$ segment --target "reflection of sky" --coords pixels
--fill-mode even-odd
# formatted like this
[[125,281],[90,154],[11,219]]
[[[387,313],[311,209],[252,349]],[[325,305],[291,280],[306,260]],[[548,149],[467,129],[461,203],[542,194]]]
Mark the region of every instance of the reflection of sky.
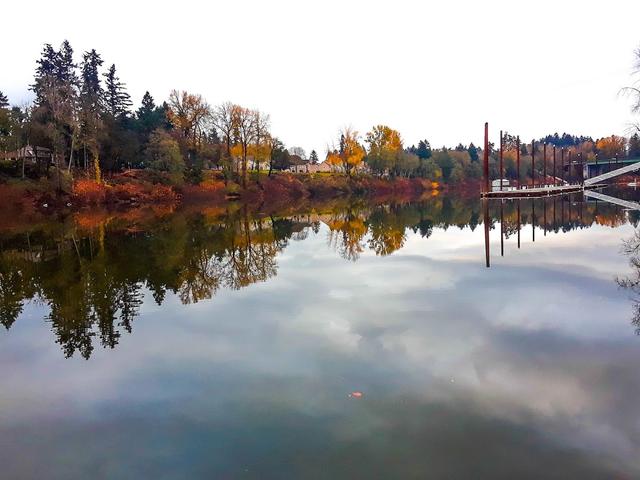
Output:
[[[640,344],[629,323],[631,311],[627,294],[617,289],[613,277],[628,272],[627,258],[620,254],[620,240],[631,235],[631,227],[598,227],[561,234],[536,232],[536,244],[531,243],[531,227],[523,229],[521,250],[517,250],[515,235],[505,242],[505,257],[499,257],[499,227],[491,232],[492,268],[484,268],[483,228],[436,230],[428,240],[409,232],[403,249],[384,259],[366,250],[356,263],[344,260],[326,246],[326,227],[317,235],[291,244],[278,258],[278,276],[239,291],[221,291],[213,300],[183,307],[172,295],[159,308],[148,295],[140,316],[115,350],[97,349],[90,360],[64,359],[46,323],[44,307],[32,303],[10,331],[0,334],[0,459],[10,478],[81,478],[89,472],[96,478],[485,478],[607,478],[620,473],[631,479],[640,475],[638,407]],[[351,390],[362,390],[366,396],[359,401],[346,398]]]

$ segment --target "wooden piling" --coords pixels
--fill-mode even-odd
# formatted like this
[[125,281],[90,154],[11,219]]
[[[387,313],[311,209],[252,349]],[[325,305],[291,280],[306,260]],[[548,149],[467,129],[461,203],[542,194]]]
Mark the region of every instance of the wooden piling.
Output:
[[489,151],[488,128],[488,122],[485,122],[484,146],[483,155],[483,166],[484,182],[484,186],[485,192],[490,192],[489,183]]
[[517,160],[516,159],[517,166],[517,188],[521,188],[520,167],[520,140],[518,135],[516,140],[517,144],[517,156],[516,154]]

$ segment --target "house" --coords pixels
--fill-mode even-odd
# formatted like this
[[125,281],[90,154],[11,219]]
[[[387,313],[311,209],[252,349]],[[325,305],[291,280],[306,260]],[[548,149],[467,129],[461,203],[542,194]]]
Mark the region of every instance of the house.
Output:
[[290,167],[289,165],[288,171],[295,173],[308,173],[309,161],[301,158],[299,155],[294,154],[290,156],[289,161]]
[[329,164],[329,163],[325,161],[317,164],[309,164],[308,167],[308,173],[333,172],[334,168],[334,167]]
[[337,171],[338,167],[332,166],[326,161],[317,164],[313,164],[308,160],[303,159],[299,156],[294,154],[290,156],[290,166],[287,170],[293,173],[311,173],[328,172]]
[[0,155],[4,160],[23,161],[30,163],[37,163],[38,160],[43,161],[49,159],[53,164],[53,155],[50,149],[43,147],[28,145],[14,151],[1,153],[0,151]]

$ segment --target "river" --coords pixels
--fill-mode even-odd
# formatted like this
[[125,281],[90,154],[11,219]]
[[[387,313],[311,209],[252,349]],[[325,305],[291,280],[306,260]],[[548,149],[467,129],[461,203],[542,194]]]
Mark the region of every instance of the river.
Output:
[[[640,385],[639,290],[638,212],[578,195],[536,200],[482,202],[476,198],[443,194],[413,202],[345,201],[297,212],[263,213],[244,206],[115,213],[86,212],[56,220],[14,225],[0,232],[0,473],[1,478],[142,478],[303,479],[338,478],[495,479],[640,478]],[[633,190],[607,192],[631,200],[640,198]]]

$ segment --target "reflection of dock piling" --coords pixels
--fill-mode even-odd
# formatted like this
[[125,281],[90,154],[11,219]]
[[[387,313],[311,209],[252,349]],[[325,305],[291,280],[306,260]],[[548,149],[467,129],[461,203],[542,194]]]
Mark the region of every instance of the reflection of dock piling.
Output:
[[485,198],[482,202],[483,203],[484,223],[485,249],[486,263],[486,267],[489,268],[490,266],[490,262],[489,239],[489,227],[490,229],[489,221],[489,217],[488,202]]

